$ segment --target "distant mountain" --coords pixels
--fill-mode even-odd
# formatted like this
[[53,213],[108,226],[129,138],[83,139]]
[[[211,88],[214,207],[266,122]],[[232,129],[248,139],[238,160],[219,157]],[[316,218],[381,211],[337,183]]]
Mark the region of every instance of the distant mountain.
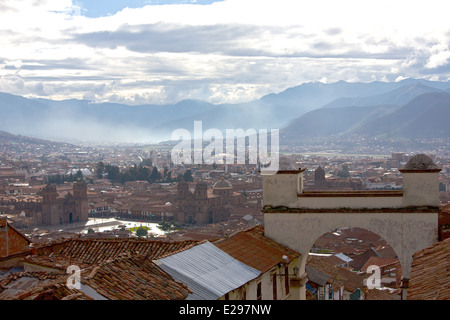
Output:
[[352,106],[348,107],[320,108],[305,114],[294,120],[286,127],[281,130],[280,137],[285,141],[301,139],[303,137],[323,137],[334,135],[357,134],[363,136],[398,138],[450,138],[450,94],[442,91],[421,94],[402,106],[390,105],[368,106],[362,107]]
[[292,139],[304,137],[324,137],[332,135],[343,134],[351,131],[361,123],[370,119],[380,114],[384,114],[393,108],[397,108],[397,106],[393,106],[385,105],[386,106],[363,107],[353,107],[331,108],[330,109],[320,108],[307,113],[293,121],[286,127],[281,130],[280,136],[285,139]]
[[[398,89],[410,87],[411,92],[421,88],[428,87],[439,90],[443,90],[450,89],[450,82],[445,82],[431,81],[420,79],[413,79],[409,78],[396,82],[386,82],[376,81],[367,83],[339,81],[334,83],[327,84],[319,82],[312,82],[306,83],[290,88],[278,94],[269,94],[260,99],[269,104],[281,106],[282,104],[293,110],[296,110],[302,114],[329,104],[336,100],[343,98],[350,99],[371,97],[390,93]],[[391,101],[383,101],[372,105],[387,104],[396,104]],[[359,106],[359,104],[350,103],[346,103],[339,106]]]
[[[45,139],[78,143],[85,141],[96,142],[156,142],[170,139],[171,134],[175,129],[182,128],[192,131],[195,119],[203,122],[203,130],[214,128],[222,130],[229,129],[261,129],[286,128],[285,134],[305,134],[313,132],[326,135],[341,131],[342,126],[349,130],[356,130],[359,121],[368,121],[379,115],[390,112],[425,93],[445,93],[450,89],[450,83],[410,79],[397,82],[352,83],[343,81],[328,84],[312,82],[289,88],[282,92],[267,95],[257,100],[236,104],[213,104],[197,100],[185,100],[175,104],[130,106],[116,103],[94,103],[90,101],[76,99],[57,101],[45,99],[30,99],[6,93],[0,93],[0,129],[16,134]],[[350,109],[341,111],[332,109],[371,106],[368,110]],[[322,123],[328,123],[326,128],[318,126]],[[340,116],[340,112],[347,113],[346,117]]]
[[421,94],[428,92],[441,92],[450,85],[446,82],[435,82],[423,80],[407,79],[397,82],[350,83],[344,81],[328,84],[317,82],[311,82],[290,88],[280,93],[267,95],[258,100],[246,103],[221,105],[214,109],[188,117],[172,120],[157,127],[158,131],[167,133],[179,128],[185,128],[192,131],[194,120],[202,120],[204,130],[211,128],[217,128],[221,130],[241,128],[268,129],[285,127],[294,119],[313,110],[321,108],[331,108],[347,106],[392,105],[400,106]]
[[48,147],[49,146],[53,147],[58,146],[63,147],[61,146],[70,147],[74,147],[76,146],[71,144],[65,143],[60,143],[48,140],[29,137],[20,135],[16,135],[3,131],[0,130],[0,145],[13,143],[14,144],[24,144],[40,146],[44,146]]
[[354,129],[354,133],[374,136],[400,138],[450,138],[450,93],[442,92],[440,93],[428,93],[420,95],[401,107],[386,113],[378,115],[365,123]]
[[417,82],[412,84],[406,85],[389,92],[372,96],[358,97],[348,97],[340,98],[334,101],[323,106],[323,108],[335,108],[353,106],[374,106],[387,104],[398,105],[402,105],[409,102],[414,98],[422,94],[432,92],[445,92],[443,90],[425,85],[421,83]]

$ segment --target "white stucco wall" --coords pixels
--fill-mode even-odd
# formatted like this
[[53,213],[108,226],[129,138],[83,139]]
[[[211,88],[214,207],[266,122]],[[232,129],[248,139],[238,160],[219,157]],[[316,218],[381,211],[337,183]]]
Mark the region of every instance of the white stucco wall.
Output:
[[278,206],[297,207],[297,201],[298,193],[302,192],[302,176],[299,172],[299,174],[287,174],[263,175],[263,203],[266,205],[270,205],[274,207]]
[[403,204],[405,207],[412,206],[439,206],[440,203],[439,198],[439,173],[437,172],[422,173],[418,172],[412,173],[403,173]]
[[[292,297],[298,297],[298,292],[294,291],[300,289],[296,288],[290,287],[289,294],[286,294],[284,273],[285,275],[284,264],[279,267],[277,266],[266,272],[262,274],[258,277],[247,283],[245,285],[230,292],[229,293],[229,300],[241,300],[243,295],[244,289],[246,293],[246,300],[257,300],[257,287],[258,283],[261,283],[262,300],[273,300],[273,278],[272,276],[275,272],[277,275],[277,300],[286,300]],[[293,267],[298,265],[298,259],[296,259],[289,264],[289,274],[293,274]],[[226,296],[222,296],[219,300],[224,300]]]
[[328,197],[306,197],[300,196],[298,197],[297,208],[321,209],[340,208],[349,208],[358,209],[367,208],[371,209],[376,208],[398,208],[403,206],[403,200],[401,196],[374,197],[366,196],[361,195],[360,197]]

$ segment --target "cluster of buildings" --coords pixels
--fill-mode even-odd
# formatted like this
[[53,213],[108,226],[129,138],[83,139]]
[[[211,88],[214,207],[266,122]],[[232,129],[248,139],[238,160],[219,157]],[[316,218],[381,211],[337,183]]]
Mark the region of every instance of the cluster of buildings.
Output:
[[[262,176],[255,166],[185,165],[174,167],[170,162],[168,149],[150,152],[138,147],[76,150],[65,144],[63,152],[54,146],[44,159],[45,145],[38,152],[19,155],[9,149],[0,155],[0,299],[163,300],[284,300],[313,299],[325,300],[400,299],[450,299],[446,286],[435,290],[450,275],[436,268],[449,258],[448,241],[450,226],[449,210],[450,159],[440,156],[431,156],[424,176],[419,176],[417,166],[410,165],[414,154],[393,153],[388,157],[363,157],[329,154],[297,154],[286,156],[279,173],[271,177]],[[190,170],[193,179],[167,182],[130,181],[120,184],[95,175],[96,162],[103,161],[125,169],[147,158],[151,158],[153,164],[162,171],[167,167],[175,178]],[[122,230],[108,234],[94,233],[84,235],[75,230],[91,219],[116,218],[130,221],[175,223],[180,229],[158,238],[140,238]],[[430,226],[430,235],[417,239],[407,233],[402,241],[422,242],[427,245],[416,252],[403,253],[399,239],[386,239],[383,228],[389,233],[396,233],[384,225],[387,221],[394,225],[415,213],[422,220],[412,225]],[[44,182],[46,175],[74,173],[82,170],[82,179],[55,185]],[[370,267],[376,265],[380,270],[380,287],[374,288],[368,283]],[[432,203],[423,207],[415,194],[425,194],[432,190]],[[364,214],[376,214],[368,219],[379,228],[376,234],[367,231]],[[424,184],[424,192],[407,186]],[[70,268],[81,270],[74,281]],[[432,284],[434,273],[444,280]],[[47,231],[48,237],[39,242],[43,230]],[[413,212],[407,208],[421,205],[421,209]],[[405,255],[411,255],[411,261],[403,259]],[[304,234],[309,239],[301,240],[300,234]],[[337,224],[337,216],[345,220]],[[297,224],[307,218],[302,226]]]

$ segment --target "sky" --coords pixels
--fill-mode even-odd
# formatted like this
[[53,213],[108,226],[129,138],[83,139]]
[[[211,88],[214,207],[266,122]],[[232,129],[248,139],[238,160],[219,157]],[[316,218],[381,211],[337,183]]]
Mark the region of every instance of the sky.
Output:
[[450,1],[446,0],[375,0],[168,0],[127,1],[99,0],[1,0],[0,5],[0,91],[30,97],[54,99],[85,99],[98,102],[117,102],[131,105],[175,103],[185,99],[197,99],[216,104],[247,102],[306,82],[317,81],[328,83],[342,80],[351,82],[396,81],[409,77],[445,81],[450,80]]

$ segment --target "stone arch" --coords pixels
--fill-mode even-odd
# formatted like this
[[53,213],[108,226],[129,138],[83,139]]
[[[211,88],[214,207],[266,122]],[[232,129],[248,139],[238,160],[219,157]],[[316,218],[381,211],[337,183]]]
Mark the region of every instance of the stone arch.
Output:
[[418,251],[431,245],[437,241],[437,215],[430,213],[406,213],[390,212],[382,213],[378,212],[368,213],[265,213],[265,235],[297,251],[302,255],[299,261],[299,274],[306,276],[306,260],[311,248],[318,238],[325,233],[338,228],[349,227],[360,227],[375,233],[386,241],[396,253],[401,264],[404,279],[409,279],[413,254]]
[[282,168],[275,174],[263,174],[263,204],[265,235],[266,236],[295,250],[302,255],[298,265],[303,284],[306,277],[305,269],[306,259],[310,249],[318,237],[330,230],[347,226],[360,227],[378,234],[389,243],[396,253],[401,263],[405,288],[410,277],[412,258],[415,253],[438,242],[438,214],[440,205],[438,187],[439,169],[428,155],[419,154],[411,158],[403,169],[399,170],[403,177],[402,191],[350,191],[346,190],[318,191],[303,191],[303,172],[307,169],[293,168]]

